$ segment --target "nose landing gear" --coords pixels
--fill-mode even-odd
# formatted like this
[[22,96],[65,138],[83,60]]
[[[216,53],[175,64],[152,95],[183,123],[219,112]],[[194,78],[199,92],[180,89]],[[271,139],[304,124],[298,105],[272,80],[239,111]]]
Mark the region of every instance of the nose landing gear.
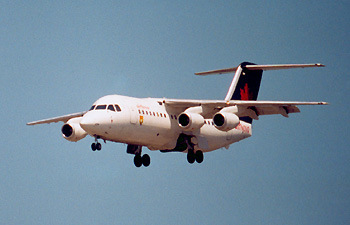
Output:
[[99,151],[103,148],[102,147],[101,143],[98,142],[98,138],[100,137],[95,137],[95,142],[91,144],[91,147],[92,151],[97,151],[95,150]]

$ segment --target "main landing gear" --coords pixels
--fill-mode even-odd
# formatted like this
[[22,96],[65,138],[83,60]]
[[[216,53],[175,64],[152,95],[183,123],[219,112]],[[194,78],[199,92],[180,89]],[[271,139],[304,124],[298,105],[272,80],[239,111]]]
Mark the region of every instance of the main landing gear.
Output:
[[150,164],[150,158],[148,154],[144,154],[141,158],[141,154],[135,154],[134,159],[134,163],[136,167],[141,167],[142,165],[146,167],[148,167]]
[[204,155],[202,151],[198,150],[195,153],[193,149],[188,149],[187,157],[187,161],[191,164],[192,164],[196,161],[198,163],[202,163],[204,159]]
[[191,136],[181,133],[178,138],[177,141],[176,146],[174,149],[170,150],[161,150],[161,152],[170,152],[174,151],[183,152],[187,150],[187,161],[191,164],[195,163],[193,162],[202,163],[204,159],[204,157],[203,152],[200,150],[194,151],[194,146],[196,145],[192,142],[199,143],[197,142],[195,137]]
[[143,154],[145,155],[141,156],[142,150],[142,146],[138,145],[134,145],[128,144],[127,149],[127,153],[136,155],[134,157],[134,165],[137,167],[141,167],[142,165],[146,167],[148,167],[150,164],[150,158],[148,154]]

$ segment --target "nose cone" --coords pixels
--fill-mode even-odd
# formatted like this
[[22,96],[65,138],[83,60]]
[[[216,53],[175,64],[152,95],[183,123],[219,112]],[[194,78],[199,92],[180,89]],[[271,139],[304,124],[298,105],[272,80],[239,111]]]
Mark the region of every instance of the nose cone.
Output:
[[88,133],[91,135],[104,135],[106,131],[111,125],[111,117],[106,111],[102,110],[100,111],[90,111],[86,113],[83,117],[80,122],[80,126]]
[[91,112],[87,112],[83,117],[80,122],[80,126],[86,131],[90,134],[94,133],[94,129],[98,127],[99,125],[98,121],[98,117],[92,113]]

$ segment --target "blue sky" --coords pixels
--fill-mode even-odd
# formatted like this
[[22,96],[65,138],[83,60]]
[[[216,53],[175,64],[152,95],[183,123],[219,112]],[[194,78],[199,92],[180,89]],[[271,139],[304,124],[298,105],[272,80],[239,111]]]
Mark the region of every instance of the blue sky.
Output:
[[[270,1],[266,3],[259,1],[7,1],[1,1],[0,14],[1,121],[0,194],[0,224],[345,224],[349,222],[350,199],[349,107],[348,100],[350,84],[348,62],[350,58],[349,34],[349,1]],[[291,115],[289,119],[279,116],[265,116],[254,122],[253,136],[231,146],[229,150],[220,150],[205,154],[205,163],[188,165],[185,154],[152,152],[145,149],[152,161],[150,168],[134,168],[132,155],[126,154],[126,145],[117,143],[104,143],[102,152],[92,152],[89,147],[94,138],[88,137],[77,143],[72,143],[63,139],[60,133],[61,124],[26,126],[26,122],[86,110],[98,98],[108,94],[119,94],[140,97],[158,97],[204,99],[223,99],[232,79],[231,75],[196,77],[193,72],[236,66],[245,60],[260,64],[293,63],[324,63],[326,68],[269,71],[264,73],[259,95],[260,100],[328,101],[332,105],[299,107],[303,113]]]

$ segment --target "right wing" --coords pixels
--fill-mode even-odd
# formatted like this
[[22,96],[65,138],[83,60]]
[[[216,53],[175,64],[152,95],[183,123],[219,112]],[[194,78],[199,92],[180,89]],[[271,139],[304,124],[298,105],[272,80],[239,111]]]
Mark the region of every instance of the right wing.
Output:
[[86,112],[87,111],[83,112],[82,112],[70,114],[57,117],[55,117],[47,119],[36,121],[31,122],[27,123],[27,125],[31,125],[42,124],[55,122],[61,122],[61,121],[65,123],[70,119],[72,118],[79,117],[83,116]]
[[263,115],[267,115],[280,114],[285,117],[288,117],[289,112],[290,113],[299,113],[300,111],[298,107],[296,106],[301,105],[328,105],[328,103],[326,102],[299,102],[277,101],[237,101],[233,100],[232,99],[231,104],[235,102],[239,109],[242,109],[242,114],[244,114],[240,116],[248,116],[254,119],[258,119],[258,116]]
[[226,107],[233,106],[237,106],[239,110],[239,116],[248,116],[252,118],[257,119],[261,115],[265,115],[280,114],[288,118],[288,113],[296,113],[300,112],[298,105],[327,105],[327,102],[310,102],[288,101],[250,101],[232,100],[228,101],[222,100],[198,100],[176,99],[164,99],[163,102],[167,105],[171,107],[178,108],[182,109],[183,111],[189,108],[199,106],[206,108],[206,112],[204,116],[210,118],[217,112]]

